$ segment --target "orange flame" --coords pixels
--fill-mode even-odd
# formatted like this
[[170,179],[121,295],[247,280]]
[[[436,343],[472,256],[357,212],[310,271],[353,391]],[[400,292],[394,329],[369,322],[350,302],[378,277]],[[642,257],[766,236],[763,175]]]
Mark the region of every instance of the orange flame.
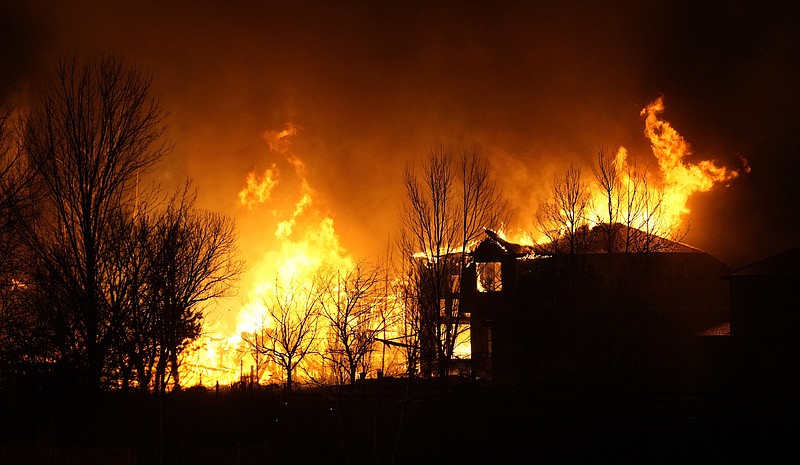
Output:
[[[269,212],[253,210],[253,206],[275,202],[271,194],[279,185],[279,169],[273,162],[260,179],[253,171],[247,175],[244,188],[238,193],[240,204],[257,214],[276,215],[278,220],[271,239],[265,237],[263,256],[250,266],[251,281],[246,301],[236,313],[235,329],[227,334],[222,329],[209,329],[209,335],[185,363],[187,373],[181,378],[189,382],[199,380],[230,384],[249,374],[250,367],[255,363],[241,335],[271,326],[264,303],[278,286],[284,286],[293,280],[302,282],[310,281],[314,273],[323,265],[344,268],[353,266],[353,259],[340,243],[332,218],[316,207],[314,191],[305,175],[305,165],[299,157],[291,153],[292,140],[298,133],[298,127],[289,124],[285,130],[264,132],[264,137],[272,154],[282,156],[294,172],[282,180],[284,188],[298,190],[296,201],[289,205],[271,205]],[[257,380],[278,380],[284,375],[268,365],[268,369],[254,374]],[[290,179],[297,179],[297,186],[289,186]]]
[[[750,173],[750,168],[746,159],[739,157],[743,167],[739,170],[731,170],[717,165],[711,160],[702,160],[693,165],[686,158],[692,155],[689,144],[669,123],[658,117],[664,110],[663,98],[659,97],[641,110],[640,115],[645,117],[644,135],[649,140],[653,154],[657,158],[659,170],[658,175],[659,187],[663,196],[658,207],[657,218],[646,218],[641,215],[637,218],[632,218],[634,226],[649,225],[656,220],[665,231],[674,230],[680,227],[690,212],[687,203],[690,197],[695,193],[708,191],[721,182],[727,184],[739,177],[741,172]],[[542,235],[535,237],[525,230],[503,227],[498,233],[505,239],[519,244],[532,245],[549,241],[548,237]],[[628,150],[624,147],[620,147],[615,155],[615,165],[619,171],[622,186],[626,186],[633,182],[628,161]],[[605,192],[595,183],[588,186],[591,205],[599,206],[607,201]],[[602,221],[609,221],[608,214],[601,208],[589,208],[598,216],[585,218],[583,224],[590,224]]]
[[[332,218],[315,206],[315,192],[305,176],[305,166],[302,159],[292,153],[292,138],[299,134],[296,126],[289,125],[285,130],[265,132],[264,137],[271,153],[282,156],[298,181],[299,194],[290,206],[279,206],[270,212],[279,218],[270,240],[266,241],[263,255],[252,267],[253,277],[247,299],[238,311],[235,331],[226,333],[213,332],[192,355],[188,365],[193,368],[193,377],[223,384],[235,382],[247,373],[254,362],[241,336],[271,325],[266,317],[265,298],[275,291],[275,286],[285,284],[292,280],[309,281],[322,264],[344,269],[353,267],[353,259],[340,243]],[[687,201],[694,193],[708,191],[716,185],[736,179],[741,172],[718,166],[712,161],[706,160],[693,164],[686,160],[691,153],[689,143],[667,122],[658,118],[664,110],[663,99],[658,98],[643,109],[640,114],[645,117],[645,134],[658,161],[660,186],[664,196],[661,207],[661,221],[673,227],[679,226],[689,212]],[[250,172],[239,195],[240,203],[250,211],[255,205],[273,202],[272,192],[279,188],[277,164],[271,164],[260,177]],[[522,230],[514,231],[504,227],[497,233],[512,242],[531,245],[544,240]],[[615,162],[621,173],[622,183],[629,182],[628,151],[622,146],[615,155]],[[255,381],[280,380],[284,375],[268,364],[266,371],[255,372]],[[596,185],[589,191],[594,202],[600,202],[604,194]],[[395,337],[393,328],[388,328],[384,337]],[[742,160],[743,170],[749,172],[746,160]],[[287,177],[280,186],[286,187]]]
[[260,180],[254,172],[249,173],[246,180],[245,188],[239,192],[239,197],[241,205],[245,206],[250,210],[257,204],[261,204],[270,200],[270,196],[272,191],[276,186],[278,182],[278,170],[276,165],[272,164],[264,173]]
[[[645,117],[645,135],[650,141],[653,152],[657,159],[663,176],[663,182],[666,222],[673,225],[679,224],[684,216],[689,213],[686,203],[695,192],[707,192],[716,184],[730,181],[739,177],[739,172],[720,167],[710,160],[702,160],[696,164],[686,163],[685,158],[691,154],[689,145],[679,133],[667,122],[659,119],[658,115],[664,111],[663,97],[659,97],[641,111],[641,115]],[[743,161],[747,170],[746,161]]]

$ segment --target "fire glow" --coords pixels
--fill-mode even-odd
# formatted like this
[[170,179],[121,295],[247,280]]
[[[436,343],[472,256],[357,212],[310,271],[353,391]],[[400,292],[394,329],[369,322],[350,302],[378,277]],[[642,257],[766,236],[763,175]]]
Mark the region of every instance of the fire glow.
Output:
[[[245,303],[238,309],[235,328],[231,334],[210,334],[190,356],[184,378],[213,383],[230,384],[250,375],[250,368],[261,364],[254,362],[242,335],[268,329],[271,323],[267,317],[265,303],[270,301],[278,286],[285,286],[292,282],[307,282],[322,265],[345,269],[353,266],[353,260],[340,243],[332,218],[321,211],[315,205],[313,189],[307,180],[303,161],[292,153],[292,138],[298,134],[297,126],[288,125],[286,129],[278,131],[267,131],[264,135],[271,156],[280,157],[292,172],[283,174],[276,163],[271,163],[260,177],[256,171],[248,173],[244,186],[238,195],[240,205],[247,213],[276,218],[277,223],[271,237],[265,237],[260,241],[264,249],[261,258],[248,261],[252,278]],[[290,207],[283,209],[273,204],[272,193],[283,185],[291,192],[296,192],[296,199]],[[252,372],[255,380],[269,381],[284,376],[272,365],[266,363],[264,370]]]
[[[689,197],[698,192],[707,192],[716,184],[729,182],[739,177],[739,171],[731,170],[715,165],[713,161],[703,160],[696,164],[685,163],[685,159],[691,152],[688,144],[684,139],[668,122],[659,119],[658,115],[664,111],[663,98],[660,97],[641,111],[641,115],[645,116],[645,135],[649,140],[663,177],[662,186],[665,196],[664,219],[669,225],[677,226],[689,212],[686,206]],[[745,160],[744,170],[748,169]]]
[[[647,186],[659,193],[643,200],[652,203],[643,207],[631,220],[631,226],[643,229],[657,229],[663,231],[676,231],[685,226],[690,211],[686,204],[695,193],[708,191],[718,184],[728,185],[743,173],[749,173],[750,169],[745,158],[741,158],[742,168],[738,171],[719,166],[710,160],[701,160],[694,165],[686,160],[693,154],[689,144],[668,121],[658,118],[665,109],[663,97],[659,97],[641,110],[640,115],[644,117],[644,134],[656,159],[658,170],[654,172],[629,164],[629,151],[624,147],[619,147],[614,155],[613,163],[620,177],[621,196],[619,202],[623,205],[634,201],[631,197],[641,186],[634,185],[643,181],[655,182],[656,186]],[[585,217],[583,225],[593,226],[602,222],[612,221],[601,206],[608,201],[606,192],[595,181],[587,185],[589,193],[589,210],[593,213]],[[521,244],[531,245],[548,241],[547,236],[523,230],[499,231],[503,238]],[[633,178],[647,175],[638,179]]]
[[[249,214],[274,215],[278,221],[271,237],[262,241],[266,248],[258,259],[249,261],[254,278],[249,286],[247,301],[238,309],[235,330],[229,334],[212,334],[191,353],[185,363],[183,379],[214,383],[229,384],[252,375],[252,382],[278,382],[286,377],[273,365],[265,364],[263,370],[250,368],[260,364],[250,356],[242,335],[268,329],[270,325],[264,305],[279,286],[292,280],[309,281],[323,264],[338,269],[351,269],[355,262],[339,241],[332,218],[318,209],[315,202],[315,192],[307,180],[304,161],[292,151],[292,139],[299,134],[298,128],[290,124],[284,130],[266,132],[264,136],[271,156],[279,157],[293,171],[286,177],[277,164],[272,162],[261,174],[254,170],[248,174],[238,195],[240,207]],[[661,195],[657,220],[675,229],[685,222],[690,212],[686,204],[693,194],[708,191],[718,184],[727,184],[740,176],[740,170],[730,170],[706,159],[693,164],[686,160],[691,154],[689,143],[666,121],[658,117],[664,110],[663,98],[657,98],[641,111],[645,123],[644,134],[649,142],[658,167],[655,177]],[[298,193],[292,206],[283,210],[274,205],[273,193],[286,182],[296,182]],[[613,156],[624,187],[632,182],[628,151],[621,146]],[[514,232],[498,231],[501,237],[520,244],[532,244],[543,240],[530,231],[520,230]],[[597,184],[588,184],[590,201],[596,204],[603,202],[605,194]],[[596,214],[592,222],[610,221]],[[461,354],[469,357],[468,344]],[[746,173],[750,169],[743,159],[743,169]],[[390,296],[386,296],[387,301],[400,301]],[[638,219],[645,223],[653,219]]]

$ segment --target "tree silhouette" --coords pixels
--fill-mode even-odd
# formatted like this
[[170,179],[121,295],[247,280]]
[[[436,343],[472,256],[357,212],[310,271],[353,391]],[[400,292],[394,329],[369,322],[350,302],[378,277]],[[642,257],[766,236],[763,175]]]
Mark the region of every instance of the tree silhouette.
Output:
[[552,196],[541,204],[537,212],[536,221],[539,231],[549,239],[549,253],[574,255],[585,251],[586,241],[586,228],[590,203],[590,197],[588,187],[581,178],[581,169],[572,163],[562,177],[556,177],[553,182],[552,191]]
[[158,362],[156,366],[156,389],[165,390],[169,373],[177,384],[178,356],[188,343],[200,335],[202,318],[202,304],[208,300],[226,295],[233,281],[241,273],[241,263],[236,259],[235,230],[233,222],[228,218],[217,213],[200,211],[193,207],[195,196],[186,190],[179,198],[174,198],[156,221],[153,263],[148,282],[155,307],[157,321],[154,341],[159,348]]
[[596,162],[592,166],[592,172],[603,196],[599,200],[599,205],[592,205],[595,222],[603,233],[606,252],[611,253],[617,252],[617,236],[620,232],[620,219],[624,199],[622,186],[623,168],[619,159],[612,156],[605,147],[601,147],[598,152]]
[[468,147],[458,151],[450,147],[441,146],[431,150],[419,171],[408,168],[405,174],[405,201],[401,216],[401,229],[398,241],[407,287],[405,291],[416,302],[407,308],[419,322],[420,359],[426,376],[435,373],[443,377],[447,376],[457,343],[468,328],[464,306],[459,300],[460,281],[468,262],[467,252],[483,233],[485,227],[498,228],[506,217],[506,203],[490,174],[489,164],[479,147]]
[[674,243],[684,238],[689,229],[672,224],[667,220],[664,190],[658,186],[646,166],[642,168],[627,160],[627,153],[621,148],[615,157],[602,147],[592,168],[596,181],[603,195],[596,199],[603,205],[592,205],[593,221],[597,226],[594,231],[601,234],[607,252],[657,252],[666,250]]
[[182,191],[177,191],[162,209],[149,208],[145,204],[131,217],[130,224],[120,228],[130,232],[123,255],[129,258],[120,257],[120,263],[125,263],[125,273],[136,296],[131,303],[134,307],[125,332],[125,353],[141,389],[152,389],[164,393],[171,378],[175,386],[179,385],[178,372],[180,354],[188,344],[200,335],[204,302],[226,295],[242,270],[242,263],[236,259],[235,230],[232,220],[219,214],[198,210],[194,205],[196,195],[187,182]]
[[[268,328],[260,328],[254,333],[244,335],[244,341],[255,351],[268,357],[282,369],[286,376],[285,390],[288,396],[293,391],[294,374],[296,369],[316,348],[320,326],[321,301],[324,284],[319,275],[315,275],[309,282],[302,282],[293,276],[282,283],[280,277],[276,277],[275,285],[269,294],[263,297]],[[266,337],[262,336],[262,331],[266,332]]]
[[19,138],[22,129],[13,112],[0,104],[0,361],[10,361],[29,350],[21,348],[31,343],[31,338],[23,338],[19,336],[27,318],[27,312],[23,309],[24,289],[29,280],[25,270],[29,259],[29,252],[23,239],[24,225],[34,219],[37,211],[35,195],[31,183],[32,171],[21,150]]
[[29,118],[24,147],[42,190],[43,220],[31,225],[28,236],[34,250],[37,279],[41,284],[41,308],[58,345],[56,358],[73,365],[81,383],[92,389],[99,388],[107,367],[112,346],[118,339],[131,310],[127,296],[116,295],[125,288],[117,287],[111,272],[116,256],[115,220],[123,209],[130,211],[136,175],[149,171],[170,148],[160,141],[163,131],[163,111],[150,95],[150,78],[137,68],[125,68],[117,58],[106,57],[81,64],[74,58],[60,61],[54,80]]
[[385,323],[380,313],[383,305],[380,286],[383,282],[383,277],[380,269],[365,262],[359,262],[351,270],[331,270],[325,284],[323,297],[321,301],[322,314],[328,325],[328,345],[322,356],[333,366],[341,381],[346,378],[350,384],[354,383],[359,372],[366,372],[369,366],[370,357],[376,338],[383,329]]

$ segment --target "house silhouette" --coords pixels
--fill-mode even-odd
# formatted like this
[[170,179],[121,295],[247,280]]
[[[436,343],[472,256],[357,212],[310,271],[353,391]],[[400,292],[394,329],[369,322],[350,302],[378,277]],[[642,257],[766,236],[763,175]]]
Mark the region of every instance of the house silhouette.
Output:
[[[661,238],[646,251],[636,247],[623,247],[608,240],[602,228],[587,229],[579,253],[566,253],[555,244],[528,246],[508,242],[491,230],[486,230],[486,238],[472,250],[472,263],[465,270],[460,289],[461,305],[469,311],[473,375],[497,385],[524,388],[555,379],[581,379],[583,383],[601,382],[608,387],[646,389],[711,389],[716,384],[727,382],[727,365],[723,362],[730,349],[728,282],[721,278],[732,272],[728,266],[701,250]],[[617,225],[619,237],[636,238],[636,244],[641,244],[642,232]]]
[[738,381],[747,391],[756,395],[784,396],[793,394],[800,385],[800,341],[796,335],[800,316],[800,247],[796,247],[739,268],[725,277],[730,284],[730,332],[734,341],[734,358],[737,362]]

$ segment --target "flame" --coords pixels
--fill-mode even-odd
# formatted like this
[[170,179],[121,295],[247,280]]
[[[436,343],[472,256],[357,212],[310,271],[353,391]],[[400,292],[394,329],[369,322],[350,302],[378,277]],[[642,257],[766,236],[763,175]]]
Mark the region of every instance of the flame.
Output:
[[[751,171],[746,159],[739,157],[742,164],[741,170],[733,170],[720,166],[709,160],[702,160],[693,164],[687,160],[692,154],[689,144],[668,122],[658,118],[664,110],[663,97],[659,97],[641,110],[640,115],[645,117],[644,135],[650,143],[652,152],[658,163],[658,171],[653,179],[648,176],[648,182],[654,182],[660,194],[658,200],[644,199],[645,202],[658,202],[657,211],[653,211],[654,205],[648,205],[633,218],[630,218],[632,226],[640,228],[656,228],[662,231],[676,231],[683,226],[686,218],[690,212],[687,203],[691,196],[698,192],[707,192],[720,183],[727,185],[740,176],[741,171],[747,173]],[[622,203],[627,202],[631,186],[638,181],[632,178],[637,175],[628,162],[629,155],[626,147],[620,147],[614,155],[614,165],[618,171],[622,194]],[[592,208],[591,205],[600,206],[607,202],[606,193],[597,183],[589,185],[590,208],[595,214],[583,221],[590,226],[609,221],[608,213],[601,208]],[[514,235],[524,244],[542,243],[549,239],[544,237],[534,239],[519,232]]]
[[[245,187],[239,192],[239,199],[241,205],[251,209],[270,200],[272,192],[278,184],[279,171],[276,164],[272,163],[260,178],[255,172],[248,173],[245,183]],[[292,139],[298,132],[298,126],[289,124],[284,130],[265,131],[263,136],[268,145],[270,152],[286,156],[287,160],[297,171],[303,171],[304,165],[300,159],[290,155]]]
[[[689,211],[686,205],[689,198],[696,192],[707,192],[716,184],[730,181],[739,177],[739,172],[718,166],[713,161],[703,160],[695,164],[687,163],[685,158],[692,154],[689,145],[685,140],[667,121],[660,120],[658,115],[664,112],[663,97],[659,97],[640,112],[645,118],[645,135],[648,139],[663,175],[664,202],[665,206],[664,220],[671,225],[678,225]],[[746,160],[743,161],[747,170]]]
[[507,225],[503,225],[495,232],[499,237],[509,242],[527,246],[531,246],[542,242],[545,238],[535,238],[530,231],[518,228],[512,228]]
[[[190,376],[182,375],[184,381],[194,379],[230,384],[245,377],[257,363],[251,357],[242,336],[270,327],[264,302],[280,285],[286,285],[292,280],[308,282],[323,264],[344,270],[355,265],[353,259],[339,241],[333,219],[317,206],[316,193],[305,175],[305,162],[292,151],[292,140],[299,135],[298,127],[290,124],[285,129],[265,132],[264,137],[271,155],[279,157],[283,164],[271,163],[261,176],[252,171],[245,177],[244,186],[238,195],[240,204],[251,214],[271,214],[275,224],[274,230],[263,238],[264,250],[259,260],[252,264],[252,272],[255,277],[250,284],[246,300],[238,310],[234,329],[228,332],[211,330],[209,335],[191,353],[183,365],[190,367]],[[644,133],[658,162],[657,180],[663,195],[659,221],[677,228],[689,213],[687,201],[695,192],[707,192],[719,183],[727,183],[737,178],[741,172],[716,165],[713,161],[703,160],[693,164],[687,160],[691,154],[689,143],[667,122],[658,117],[664,110],[663,98],[658,98],[641,110],[645,125]],[[522,229],[512,229],[505,225],[497,233],[500,237],[518,244],[533,245],[547,241],[547,237],[537,237]],[[621,147],[613,156],[623,186],[632,182],[627,149]],[[256,371],[253,381],[274,381],[286,376],[273,365],[267,364],[265,369]],[[290,202],[280,201],[272,194],[283,189],[295,189],[296,193]],[[590,197],[599,206],[605,194],[599,186],[589,185]],[[401,332],[389,326],[383,333],[384,339],[389,340],[400,337]],[[468,358],[469,342],[461,341],[457,355]],[[402,305],[392,296],[386,296],[386,306]],[[742,158],[742,171],[749,172],[748,162]],[[609,221],[599,213],[592,221]],[[430,253],[420,253],[419,257],[429,257]]]
[[273,163],[264,173],[260,180],[254,172],[248,174],[245,187],[239,194],[240,204],[250,209],[257,205],[269,201],[271,193],[278,183],[278,167]]
[[[234,329],[227,333],[219,329],[211,329],[184,363],[186,372],[181,379],[187,382],[198,381],[225,384],[233,383],[247,376],[252,365],[257,365],[250,354],[242,335],[271,327],[264,303],[278,286],[288,285],[291,281],[308,282],[322,265],[327,265],[341,269],[352,267],[354,262],[347,250],[340,243],[333,219],[315,205],[316,194],[305,174],[305,165],[301,158],[292,153],[292,138],[298,135],[298,126],[288,125],[285,130],[264,132],[264,136],[271,155],[280,157],[291,172],[282,177],[278,165],[273,162],[259,178],[254,171],[248,174],[243,188],[238,195],[240,204],[253,214],[265,215],[267,220],[277,220],[273,233],[263,238],[263,252],[259,260],[251,265],[252,280],[245,301],[238,310]],[[278,205],[272,194],[278,187],[297,192],[294,202],[287,205]],[[278,380],[284,375],[268,364],[266,371],[254,373],[257,380]],[[256,208],[262,205],[269,207],[265,209]],[[294,180],[296,185],[289,185]]]

